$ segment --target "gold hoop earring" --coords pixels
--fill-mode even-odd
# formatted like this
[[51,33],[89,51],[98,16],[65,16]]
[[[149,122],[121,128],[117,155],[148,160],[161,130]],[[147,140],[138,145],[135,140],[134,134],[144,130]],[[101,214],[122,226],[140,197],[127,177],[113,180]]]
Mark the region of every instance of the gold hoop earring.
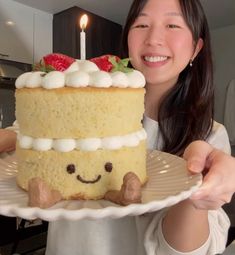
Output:
[[193,65],[193,60],[191,58],[189,63],[190,67],[194,66]]

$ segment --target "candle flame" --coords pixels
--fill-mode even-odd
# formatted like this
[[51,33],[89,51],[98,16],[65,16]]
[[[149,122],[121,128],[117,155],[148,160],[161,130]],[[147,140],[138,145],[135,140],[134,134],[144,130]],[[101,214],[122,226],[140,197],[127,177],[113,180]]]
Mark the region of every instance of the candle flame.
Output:
[[81,17],[80,22],[80,26],[83,31],[86,27],[88,22],[88,16],[85,14]]

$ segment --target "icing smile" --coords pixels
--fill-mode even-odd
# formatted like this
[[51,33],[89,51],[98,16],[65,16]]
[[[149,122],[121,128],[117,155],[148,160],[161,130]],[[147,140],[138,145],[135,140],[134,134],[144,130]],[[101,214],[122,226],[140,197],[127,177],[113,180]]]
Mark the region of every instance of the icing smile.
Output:
[[98,175],[96,179],[92,180],[87,180],[83,179],[80,175],[77,175],[77,179],[81,182],[87,184],[93,184],[97,182],[101,179],[101,175]]

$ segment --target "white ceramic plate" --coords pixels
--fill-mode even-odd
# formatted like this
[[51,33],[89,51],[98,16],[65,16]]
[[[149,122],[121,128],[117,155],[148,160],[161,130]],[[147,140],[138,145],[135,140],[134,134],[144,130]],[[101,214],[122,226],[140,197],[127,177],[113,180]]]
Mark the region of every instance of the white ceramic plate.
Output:
[[6,154],[1,156],[0,161],[0,214],[7,216],[16,216],[27,219],[31,219],[40,218],[47,221],[53,221],[61,219],[78,220],[78,219],[91,218],[96,219],[108,217],[117,218],[123,217],[129,215],[140,215],[147,212],[153,212],[177,203],[189,197],[201,184],[201,174],[192,175],[187,172],[185,160],[170,154],[157,151],[149,151],[147,158],[147,169],[149,180],[142,190],[142,203],[138,204],[133,204],[126,206],[122,206],[103,200],[92,201],[90,200],[86,201],[70,200],[60,202],[53,206],[47,209],[42,209],[35,207],[27,207],[28,198],[27,193],[19,188],[16,184],[15,177],[17,173],[17,162],[15,156]]

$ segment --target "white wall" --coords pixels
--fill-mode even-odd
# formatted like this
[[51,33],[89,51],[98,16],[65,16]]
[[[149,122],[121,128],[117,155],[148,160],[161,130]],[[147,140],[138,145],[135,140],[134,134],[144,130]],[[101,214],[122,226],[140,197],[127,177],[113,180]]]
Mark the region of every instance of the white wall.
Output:
[[35,14],[34,19],[35,23],[34,44],[34,62],[38,62],[41,58],[47,54],[52,53],[53,49],[53,15],[44,12],[38,11]]
[[[4,53],[10,56],[5,59],[13,60],[21,62],[30,63],[36,62],[44,55],[48,53],[52,52],[52,25],[53,15],[27,6],[19,3],[12,0],[0,0],[0,53]],[[14,22],[14,26],[7,26],[5,22],[10,20]]]

